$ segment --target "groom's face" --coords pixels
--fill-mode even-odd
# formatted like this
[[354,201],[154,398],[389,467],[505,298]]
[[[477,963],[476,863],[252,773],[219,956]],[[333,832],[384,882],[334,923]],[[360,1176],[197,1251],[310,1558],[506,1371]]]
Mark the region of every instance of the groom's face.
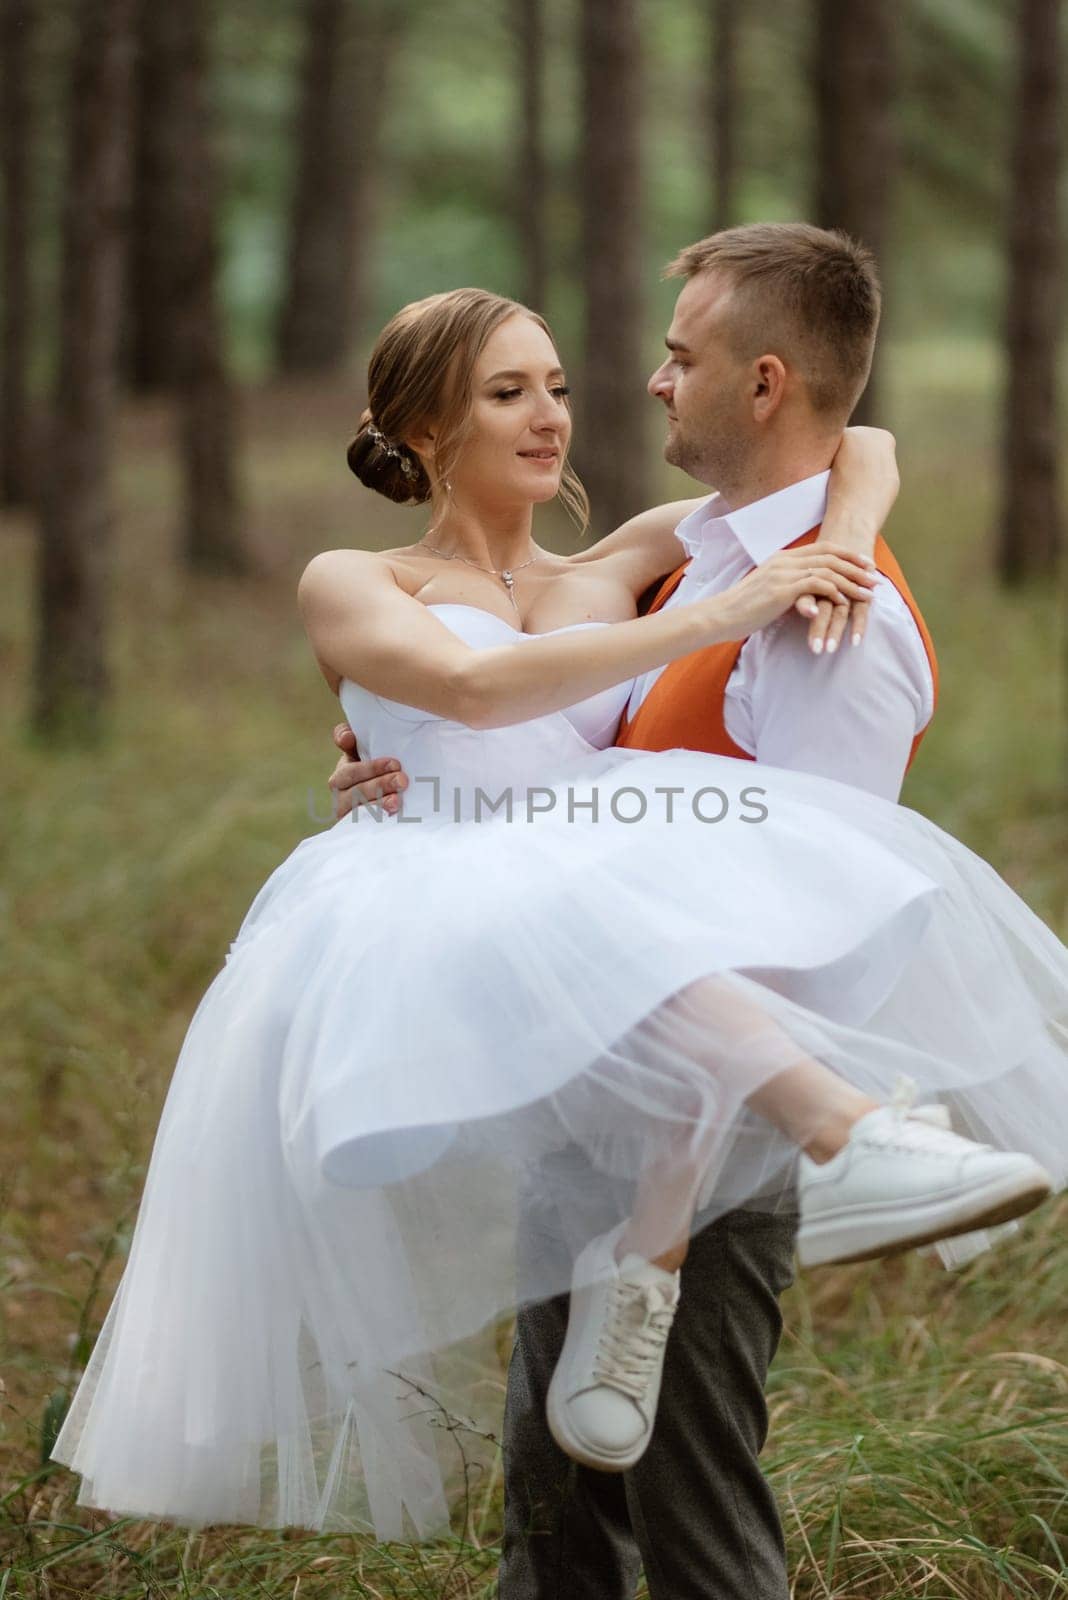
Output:
[[751,450],[755,434],[752,403],[752,364],[735,355],[729,340],[731,284],[723,275],[711,269],[688,280],[680,294],[666,339],[669,354],[647,383],[650,394],[664,402],[669,431],[664,448],[665,459],[706,484],[720,486],[738,479]]

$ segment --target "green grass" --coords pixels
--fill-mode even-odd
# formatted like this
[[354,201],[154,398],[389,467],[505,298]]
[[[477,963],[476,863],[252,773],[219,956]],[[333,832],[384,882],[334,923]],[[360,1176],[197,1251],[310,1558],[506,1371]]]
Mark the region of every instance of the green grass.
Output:
[[[499,1476],[477,1484],[464,1537],[416,1549],[337,1536],[227,1528],[195,1534],[76,1509],[72,1474],[42,1463],[42,1433],[105,1311],[129,1236],[160,1105],[189,1018],[260,882],[303,836],[326,821],[331,726],[340,715],[308,653],[293,605],[296,577],[313,551],[345,543],[394,543],[416,534],[420,520],[361,493],[342,465],[353,400],[344,391],[272,390],[249,397],[249,525],[264,573],[245,585],[187,580],[174,563],[177,492],[164,411],[147,407],[123,421],[113,640],[116,697],[109,743],[41,748],[25,735],[32,585],[31,530],[22,517],[0,522],[6,580],[0,599],[0,736],[3,740],[0,927],[5,979],[0,995],[0,1371],[0,1600],[79,1597],[491,1596],[501,1526]],[[808,1274],[786,1297],[787,1332],[771,1380],[772,1427],[765,1459],[784,1512],[797,1600],[980,1599],[1068,1596],[1068,1264],[1062,1242],[1068,1210],[1050,1204],[993,1258],[950,1276],[926,1259]],[[985,855],[1062,937],[1068,935],[1068,831],[1064,801],[1063,606],[1050,588],[1003,595],[990,579],[994,462],[988,350],[894,351],[890,370],[905,489],[889,533],[936,635],[943,675],[942,703],[902,797]],[[563,549],[570,535],[561,521],[542,535]],[[665,472],[665,494],[687,490]]]

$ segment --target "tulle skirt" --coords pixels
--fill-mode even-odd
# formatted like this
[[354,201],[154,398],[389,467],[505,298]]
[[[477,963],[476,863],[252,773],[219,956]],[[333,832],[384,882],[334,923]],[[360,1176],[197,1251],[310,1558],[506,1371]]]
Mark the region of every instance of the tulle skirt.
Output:
[[[83,1474],[78,1503],[195,1526],[216,1522],[370,1531],[379,1538],[426,1538],[447,1529],[459,1418],[499,1424],[499,1387],[479,1382],[475,1338],[520,1304],[567,1290],[577,1247],[632,1211],[637,1177],[651,1168],[697,1176],[665,1185],[658,1219],[665,1245],[739,1204],[791,1208],[796,1147],[746,1102],[783,1069],[816,1058],[877,1099],[888,1099],[901,1073],[948,1104],[960,1132],[1033,1155],[1063,1184],[1068,1146],[1068,951],[984,861],[918,814],[830,780],[679,750],[653,754],[615,749],[591,754],[551,786],[559,804],[531,818],[343,820],[304,840],[265,882],[190,1023],[165,1100],[126,1266],[51,1456]],[[607,801],[622,786],[651,798],[666,786],[679,790],[670,822],[665,810]]]

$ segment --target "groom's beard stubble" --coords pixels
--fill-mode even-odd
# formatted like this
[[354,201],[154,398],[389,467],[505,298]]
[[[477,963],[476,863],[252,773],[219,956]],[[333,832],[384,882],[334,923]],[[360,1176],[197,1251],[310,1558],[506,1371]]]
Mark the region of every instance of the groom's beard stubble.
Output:
[[699,482],[718,491],[730,500],[731,488],[745,481],[747,453],[743,441],[733,436],[727,427],[713,423],[697,440],[683,432],[677,422],[669,433],[664,449],[664,458],[670,464],[679,468]]

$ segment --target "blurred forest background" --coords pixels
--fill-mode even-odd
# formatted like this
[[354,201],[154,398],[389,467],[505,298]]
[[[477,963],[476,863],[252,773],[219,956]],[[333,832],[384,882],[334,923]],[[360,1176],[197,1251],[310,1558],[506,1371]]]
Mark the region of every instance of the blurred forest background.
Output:
[[[801,218],[847,228],[877,249],[888,296],[877,367],[859,414],[896,431],[904,490],[887,532],[932,627],[942,666],[942,703],[902,797],[985,855],[1062,937],[1068,937],[1063,489],[1059,471],[1065,41],[1060,0],[182,0],[0,0],[0,560],[0,791],[3,795],[0,1038],[0,1596],[492,1595],[500,1532],[499,1475],[491,1470],[440,1551],[385,1550],[348,1538],[219,1529],[195,1536],[74,1508],[75,1478],[45,1458],[122,1266],[163,1095],[189,1018],[257,886],[303,835],[329,823],[330,728],[340,715],[314,664],[295,613],[296,579],[317,549],[418,538],[424,520],[359,488],[343,457],[363,402],[363,363],[377,328],[405,300],[471,282],[521,297],[549,315],[576,395],[576,461],[592,495],[596,536],[645,503],[695,491],[662,461],[660,409],[644,394],[678,290],[658,272],[681,245],[729,222]],[[1063,1205],[1045,1207],[999,1255],[949,1277],[923,1259],[808,1275],[788,1295],[766,1461],[786,1518],[797,1597],[1068,1596],[1068,1284]],[[552,509],[537,532],[553,549],[575,549],[575,531]],[[502,1386],[508,1329],[487,1353],[486,1383]]]

